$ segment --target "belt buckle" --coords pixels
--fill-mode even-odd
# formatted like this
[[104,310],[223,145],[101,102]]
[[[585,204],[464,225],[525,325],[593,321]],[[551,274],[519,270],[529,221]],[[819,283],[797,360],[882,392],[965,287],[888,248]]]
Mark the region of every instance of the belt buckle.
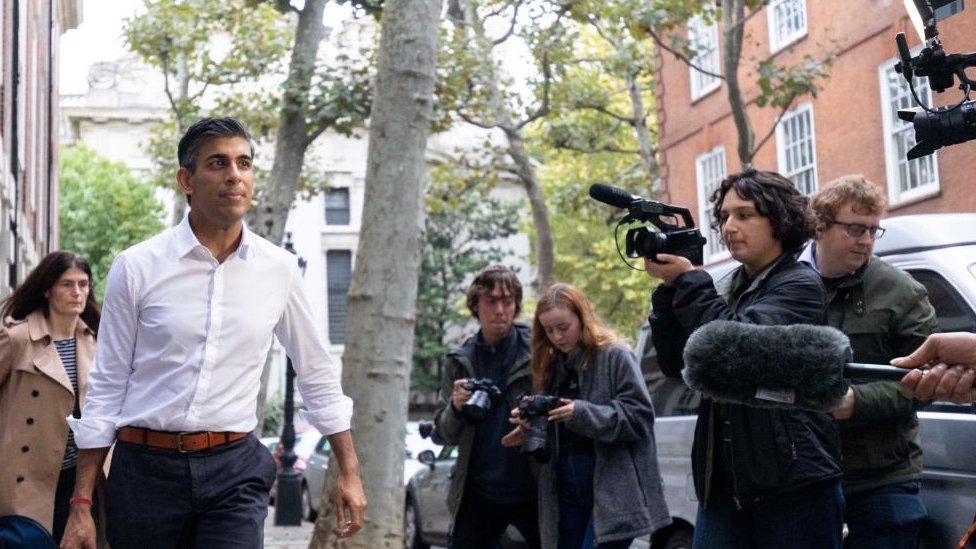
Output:
[[184,438],[183,440],[184,435],[192,434],[185,432],[178,432],[177,435],[177,449],[179,453],[183,454],[190,453],[190,450],[185,449],[183,446]]

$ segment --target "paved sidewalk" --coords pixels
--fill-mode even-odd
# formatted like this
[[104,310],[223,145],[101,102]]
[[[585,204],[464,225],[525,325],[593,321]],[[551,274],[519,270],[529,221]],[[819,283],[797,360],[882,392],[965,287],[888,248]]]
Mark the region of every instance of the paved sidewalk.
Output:
[[265,522],[264,541],[264,545],[265,549],[306,549],[313,533],[314,523],[303,520],[301,526],[274,526],[274,520],[275,508],[271,505],[268,510],[268,515]]

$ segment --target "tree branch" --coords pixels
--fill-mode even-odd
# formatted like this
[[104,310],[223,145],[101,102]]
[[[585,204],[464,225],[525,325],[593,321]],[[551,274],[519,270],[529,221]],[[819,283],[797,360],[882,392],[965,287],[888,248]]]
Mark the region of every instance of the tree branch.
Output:
[[556,143],[555,146],[557,149],[577,152],[586,154],[607,153],[632,154],[639,154],[641,151],[634,149],[626,149],[612,146],[596,147],[583,147],[566,143]]
[[529,124],[549,114],[550,110],[550,92],[552,75],[551,66],[549,60],[549,54],[548,49],[543,52],[542,66],[543,70],[543,98],[542,103],[537,110],[515,126],[515,130],[520,130]]
[[796,93],[792,93],[787,103],[781,110],[770,130],[755,146],[753,150],[753,156],[758,152],[775,133],[778,126],[784,116],[792,107],[797,95]]
[[332,117],[333,118],[328,118],[314,125],[309,124],[307,135],[305,139],[305,148],[308,148],[319,136],[330,128],[334,126],[336,122],[336,118]]
[[691,60],[684,54],[665,44],[658,34],[653,29],[645,28],[645,30],[649,33],[656,45],[662,49],[671,53],[679,60],[691,68],[703,74],[724,80],[726,80],[725,76],[708,71],[699,66]]
[[497,125],[490,125],[480,121],[476,120],[468,115],[462,110],[460,109],[455,109],[455,113],[464,121],[470,124],[483,129],[494,129]]
[[624,116],[614,112],[602,105],[581,103],[576,105],[576,108],[581,109],[593,110],[602,113],[628,125],[633,126],[635,125],[635,120],[631,117]]
[[514,3],[513,13],[511,17],[510,26],[507,32],[499,38],[492,41],[492,47],[502,44],[512,36],[517,26],[517,19],[519,10],[522,4],[521,0]]
[[169,71],[170,73],[168,55],[164,53],[160,58],[162,66],[164,78],[164,91],[167,98],[174,113],[178,115],[179,110],[170,88]]

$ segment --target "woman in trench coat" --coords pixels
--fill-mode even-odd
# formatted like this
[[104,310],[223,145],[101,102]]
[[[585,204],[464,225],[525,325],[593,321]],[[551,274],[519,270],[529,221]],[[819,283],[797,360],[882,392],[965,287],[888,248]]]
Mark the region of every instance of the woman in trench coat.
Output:
[[87,378],[94,356],[100,311],[93,294],[91,270],[87,261],[74,253],[59,251],[47,255],[15,291],[0,304],[0,409],[0,516],[17,515],[30,517],[41,524],[60,540],[68,515],[74,483],[77,450],[65,419],[70,415],[79,418],[87,387]]

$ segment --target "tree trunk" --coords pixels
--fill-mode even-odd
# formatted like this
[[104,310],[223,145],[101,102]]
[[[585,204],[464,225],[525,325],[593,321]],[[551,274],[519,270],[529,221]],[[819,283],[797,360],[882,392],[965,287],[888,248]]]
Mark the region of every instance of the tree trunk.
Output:
[[537,277],[534,283],[537,291],[541,291],[547,288],[555,282],[554,267],[554,244],[548,210],[544,195],[537,181],[530,157],[526,151],[520,131],[503,128],[509,144],[508,153],[514,162],[518,178],[528,197],[534,225],[536,230],[536,245]]
[[[655,182],[658,180],[659,170],[656,154],[651,134],[647,126],[647,113],[644,106],[636,74],[628,74],[626,78],[627,86],[632,109],[633,128],[638,142],[642,166],[648,178],[649,190],[653,191]],[[662,179],[657,199],[667,202],[671,199],[666,184]]]
[[308,98],[318,50],[325,33],[322,21],[326,0],[307,0],[299,15],[294,44],[280,109],[273,165],[268,177],[264,200],[255,216],[254,231],[274,243],[282,243],[288,215],[296,194],[296,189],[308,145]]
[[[274,160],[260,209],[254,214],[250,229],[277,245],[283,241],[285,225],[294,199],[307,148],[307,104],[311,80],[319,47],[325,33],[322,23],[326,0],[308,0],[299,15],[288,76],[284,84],[275,148]],[[260,392],[262,397],[267,395],[267,381],[271,360],[270,356],[266,359]],[[259,427],[263,422],[266,398],[258,398],[256,411]]]
[[499,85],[500,80],[494,72],[493,51],[477,13],[475,2],[467,2],[465,9],[465,24],[474,31],[474,38],[481,53],[481,66],[484,72],[483,83],[490,91],[490,104],[495,125],[503,131],[508,142],[507,152],[515,165],[514,172],[527,194],[536,232],[536,257],[537,277],[533,284],[538,292],[543,290],[555,282],[554,267],[554,244],[548,210],[543,192],[538,184],[530,158],[525,148],[521,130],[513,121],[512,115],[504,101]]
[[739,82],[738,75],[743,39],[744,25],[738,24],[745,18],[745,9],[744,0],[728,0],[722,2],[723,40],[723,69],[726,81],[728,99],[738,136],[737,152],[743,169],[751,167],[754,153],[754,135]]
[[[343,543],[343,547],[403,548],[404,448],[417,288],[423,242],[423,183],[426,176],[425,150],[429,126],[432,118],[440,0],[387,0],[384,6],[373,108],[371,118],[363,221],[353,280],[349,293],[349,335],[343,360],[342,383],[356,404],[353,422],[368,507],[363,532]],[[330,499],[337,467],[333,458],[323,498],[324,503],[310,546],[317,549],[339,545],[332,532],[336,520]]]

